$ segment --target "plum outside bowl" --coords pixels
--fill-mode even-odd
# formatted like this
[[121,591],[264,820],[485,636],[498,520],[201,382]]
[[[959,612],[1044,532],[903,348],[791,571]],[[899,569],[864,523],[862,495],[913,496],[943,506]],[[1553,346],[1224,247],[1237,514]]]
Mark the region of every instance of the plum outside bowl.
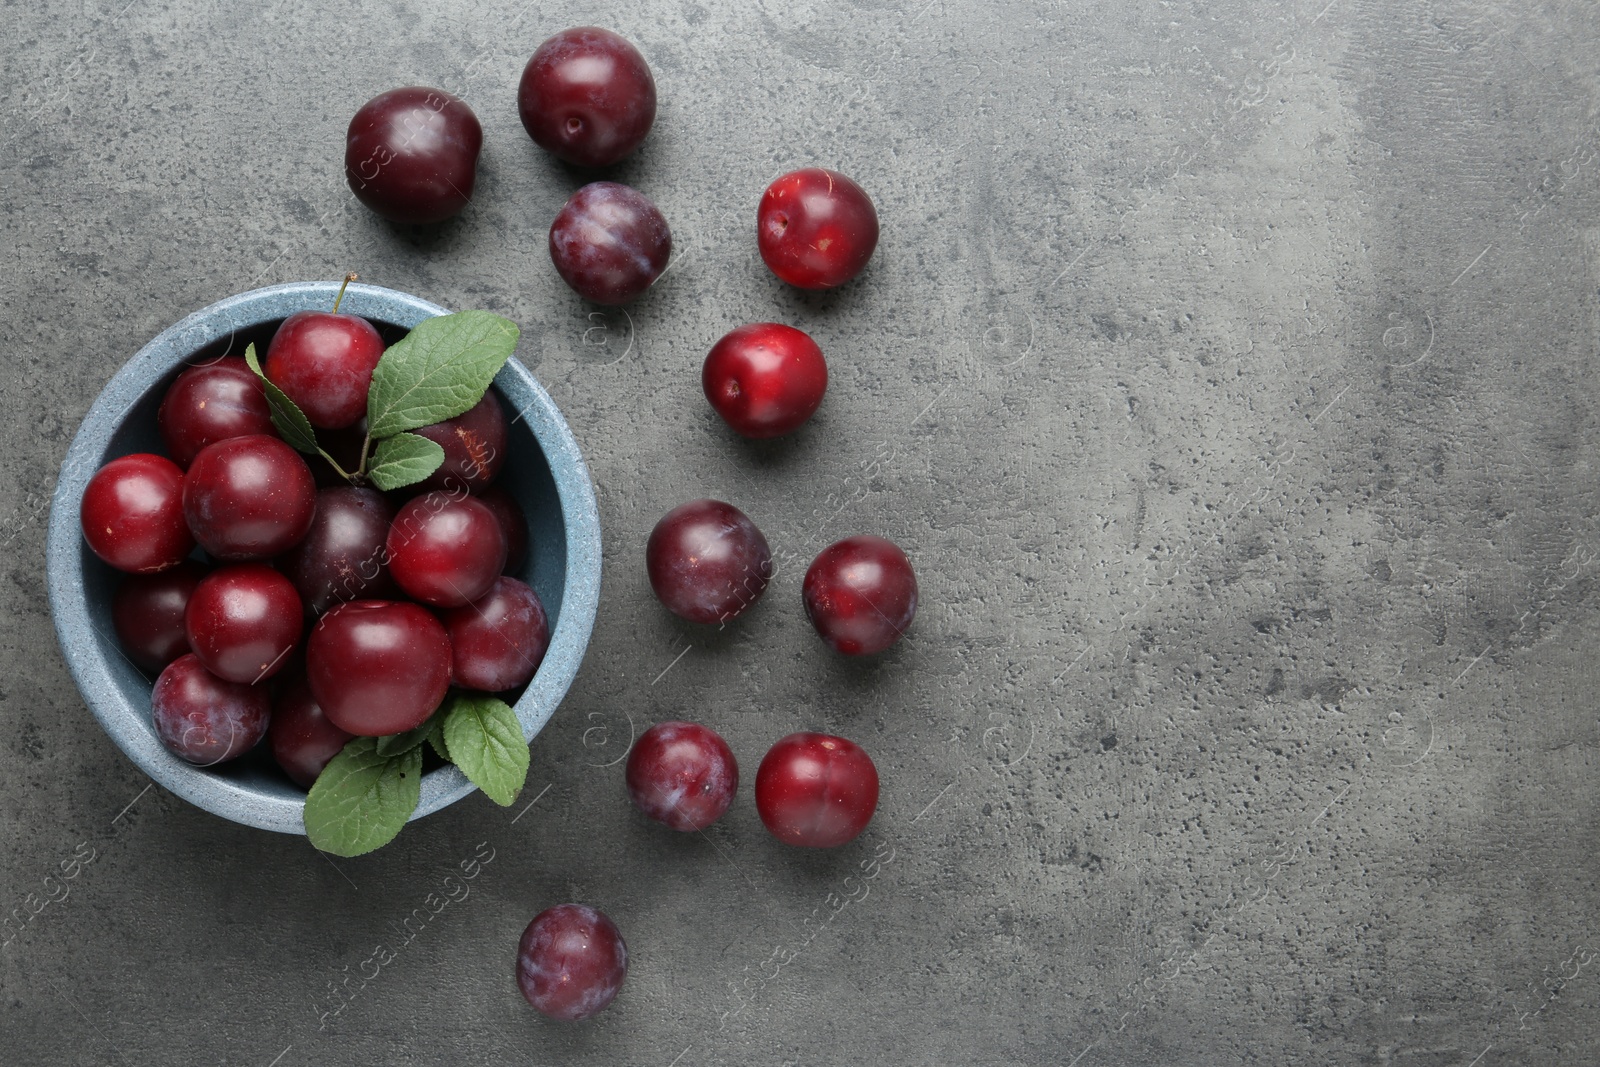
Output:
[[[47,573],[50,605],[63,655],[86,704],[114,743],[157,783],[198,807],[244,825],[302,835],[304,792],[278,771],[262,747],[239,760],[203,769],[168,752],[154,733],[150,703],[152,681],[122,654],[110,620],[110,599],[122,576],[97,558],[85,544],[80,527],[80,503],[89,478],[109,460],[135,452],[162,452],[155,416],[167,386],[185,365],[226,354],[240,355],[251,341],[262,356],[279,322],[298,310],[332,308],[338,282],[307,282],[276,286],[236,295],[186,317],[154,338],[114,375],[89,410],[66,455],[52,500],[47,545]],[[493,384],[509,414],[508,456],[498,481],[515,498],[529,522],[529,560],[514,575],[535,588],[549,616],[552,640],[538,671],[513,706],[529,742],[545,726],[575,677],[592,631],[599,591],[601,552],[599,522],[593,487],[577,444],[556,405],[527,369],[513,357]],[[426,318],[449,312],[410,294],[352,283],[339,310],[365,317],[390,344]],[[475,788],[455,766],[449,764],[424,774],[416,819],[463,798]]]

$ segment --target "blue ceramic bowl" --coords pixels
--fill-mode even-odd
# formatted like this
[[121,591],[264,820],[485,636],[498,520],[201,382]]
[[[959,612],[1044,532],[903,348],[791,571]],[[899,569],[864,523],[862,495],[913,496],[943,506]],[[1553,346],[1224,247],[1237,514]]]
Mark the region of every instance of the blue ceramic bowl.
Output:
[[[135,452],[162,452],[155,417],[166,387],[185,364],[227,353],[240,354],[252,340],[262,356],[278,324],[295,310],[331,308],[339,284],[315,281],[277,286],[233,296],[185,318],[153,339],[112,378],[88,413],[67,454],[52,502],[47,561],[50,602],[60,645],[83,698],[110,738],[142,769],[168,790],[208,811],[245,825],[300,835],[304,794],[259,753],[211,768],[198,768],[169,753],[154,733],[150,708],[152,681],[121,654],[110,622],[110,599],[121,577],[87,549],[80,528],[80,502],[89,478],[109,460]],[[520,504],[530,528],[530,554],[520,578],[535,588],[550,618],[552,638],[544,661],[514,707],[529,741],[547,722],[574,679],[591,633],[599,592],[601,553],[599,522],[593,488],[575,440],[552,399],[525,368],[513,358],[493,383],[512,415],[507,461],[499,480]],[[339,310],[367,317],[391,343],[424,319],[448,312],[422,299],[381,287],[351,284]],[[425,774],[415,819],[436,811],[472,792],[474,786],[452,765]]]

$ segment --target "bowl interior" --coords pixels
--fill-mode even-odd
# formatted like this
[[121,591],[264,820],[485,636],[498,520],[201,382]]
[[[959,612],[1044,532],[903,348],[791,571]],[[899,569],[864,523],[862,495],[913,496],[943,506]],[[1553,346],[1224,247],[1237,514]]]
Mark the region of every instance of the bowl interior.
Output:
[[[69,537],[78,582],[64,581],[64,569],[51,559],[52,597],[63,646],[87,702],[115,741],[157,780],[209,810],[248,824],[299,834],[304,792],[279,771],[264,744],[243,758],[208,768],[193,767],[167,752],[156,737],[149,711],[153,680],[122,654],[110,620],[109,602],[123,576],[91,553],[78,531],[78,500],[89,475],[111,459],[136,452],[165,452],[157,429],[156,414],[168,385],[187,366],[226,355],[241,355],[251,342],[262,355],[286,312],[245,322],[235,316],[227,330],[197,346],[169,343],[160,366],[149,368],[146,381],[118,391],[109,386],[74,443],[58,489],[52,521],[51,557]],[[591,489],[564,422],[527,370],[513,361],[497,377],[494,389],[508,417],[508,455],[497,482],[515,498],[529,525],[529,551],[521,570],[512,573],[535,589],[549,617],[552,646],[531,683],[504,698],[514,705],[529,739],[539,731],[568,687],[592,624],[592,599],[588,581],[573,582],[568,531],[594,531],[592,559],[577,570],[592,570],[597,593],[598,535]],[[390,344],[423,317],[409,305],[393,307],[381,297],[389,291],[354,286],[342,310],[353,310],[370,320]],[[417,816],[439,809],[473,789],[457,768],[437,762],[430,750]],[[331,302],[332,285],[317,282],[303,307],[327,307]],[[84,441],[92,422],[105,428],[98,442]],[[77,621],[87,623],[87,632],[68,638]],[[582,605],[568,603],[574,587]],[[566,501],[558,469],[565,474]]]

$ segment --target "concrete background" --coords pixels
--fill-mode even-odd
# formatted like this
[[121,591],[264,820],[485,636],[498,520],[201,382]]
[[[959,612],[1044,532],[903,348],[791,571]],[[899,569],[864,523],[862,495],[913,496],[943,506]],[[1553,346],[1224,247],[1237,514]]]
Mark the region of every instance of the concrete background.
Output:
[[[6,0],[0,55],[0,420],[0,905],[30,914],[63,862],[77,873],[0,953],[0,1061],[9,1064],[1082,1064],[1382,1064],[1451,1067],[1600,1063],[1600,730],[1594,686],[1600,630],[1596,362],[1600,310],[1600,9],[1589,3],[1384,0],[818,3],[293,3],[207,6],[163,0]],[[534,749],[527,808],[501,810],[476,794],[367,858],[333,863],[296,839],[234,827],[155,789],[101,734],[71,686],[45,610],[44,508],[67,442],[104,381],[160,328],[223,295],[345,271],[452,306],[492,308],[522,324],[521,352],[571,420],[597,482],[607,544],[600,620],[579,682]],[[661,113],[644,150],[612,173],[657,200],[676,233],[675,266],[628,314],[594,312],[561,286],[544,251],[548,221],[579,180],[531,145],[513,108],[522,63],[550,32],[592,22],[637,41],[659,79]],[[670,836],[630,810],[618,762],[633,731],[667,716],[701,719],[726,734],[750,779],[768,743],[797,728],[828,728],[864,743],[886,783],[876,822],[846,849],[802,855],[765,835],[745,785],[731,814],[702,838]],[[437,233],[387,226],[355,203],[340,173],[345,122],[364,100],[402,83],[440,86],[465,96],[487,129],[477,201]],[[700,494],[738,503],[791,563],[756,610],[722,634],[679,623],[652,600],[641,563],[645,535],[663,511]],[[877,198],[885,237],[865,278],[828,296],[788,291],[761,266],[751,231],[758,194],[778,172],[817,163],[849,172]],[[829,354],[834,383],[818,417],[790,441],[751,447],[718,424],[698,391],[699,361],[724,330],[768,318],[807,328]],[[843,663],[810,634],[797,600],[802,565],[827,542],[860,531],[892,536],[916,562],[924,603],[911,637],[879,660]],[[536,911],[571,898],[603,907],[622,927],[634,960],[623,996],[589,1025],[552,1025],[524,1005],[510,976],[517,935]],[[477,854],[470,896],[445,908],[373,980],[358,977],[373,948]]]

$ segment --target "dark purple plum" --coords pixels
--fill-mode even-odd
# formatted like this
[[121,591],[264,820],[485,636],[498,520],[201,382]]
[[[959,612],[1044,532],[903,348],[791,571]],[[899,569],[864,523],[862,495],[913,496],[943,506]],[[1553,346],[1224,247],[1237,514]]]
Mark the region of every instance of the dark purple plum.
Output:
[[558,273],[582,298],[603,305],[624,305],[639,296],[659,277],[670,259],[672,240],[666,220],[653,203],[636,190],[615,182],[595,182],[578,189],[561,209],[550,230],[550,255]]
[[373,370],[385,351],[382,339],[370,321],[355,315],[337,313],[338,300],[332,313],[305,309],[290,315],[276,330],[262,365],[265,376],[295,403],[315,428],[327,430],[348,428],[364,417]]
[[304,677],[300,676],[291,681],[276,698],[268,731],[268,741],[275,760],[290,778],[304,788],[309,789],[326,766],[353,736],[332,723],[317,704]]
[[630,749],[626,765],[626,781],[631,800],[644,815],[677,831],[697,831],[711,825],[727,811],[737,791],[739,777],[737,763],[724,738],[703,725],[680,721],[669,721],[656,724],[642,734]]
[[599,910],[580,904],[560,904],[541,913],[526,927],[519,944],[516,975],[520,990],[531,1005],[548,1017],[569,1022],[589,1018],[605,1009],[620,991],[627,969],[627,948],[615,924]]
[[158,672],[175,659],[190,651],[184,625],[184,610],[195,588],[208,571],[198,562],[187,559],[174,568],[153,574],[131,575],[124,579],[113,596],[112,621],[122,649],[129,658],[143,669]]
[[495,394],[491,390],[471,409],[457,417],[411,431],[439,444],[445,451],[444,463],[416,488],[445,490],[460,493],[463,486],[468,493],[479,494],[495,479],[504,463],[507,451],[507,425],[503,409]]
[[317,622],[307,640],[306,671],[311,693],[324,713],[338,728],[360,736],[384,736],[408,731],[424,723],[440,704],[449,687],[451,651],[443,626],[433,614],[417,604],[393,601],[359,600],[337,605]]
[[685,503],[667,513],[655,526],[647,542],[646,560],[649,579],[656,596],[673,613],[692,622],[709,624],[728,621],[740,615],[763,594],[772,574],[772,559],[766,539],[752,521],[736,507],[718,500],[702,499]]
[[203,578],[189,599],[185,609],[185,630],[189,647],[206,669],[224,680],[252,685],[273,676],[284,668],[303,631],[301,599],[289,579],[264,563],[243,563],[222,567]]
[[808,569],[802,587],[804,610],[821,637],[831,648],[845,655],[866,655],[880,652],[894,644],[910,626],[918,606],[918,586],[909,560],[894,543],[877,536],[861,535],[842,540],[822,550]]
[[263,383],[241,357],[228,357],[185,369],[167,390],[157,416],[158,428],[168,454],[180,467],[187,467],[205,446],[227,438],[255,434],[277,435],[272,425]]
[[307,536],[278,563],[281,570],[294,585],[308,614],[321,615],[337,603],[359,599],[386,599],[395,587],[388,571],[385,543],[396,510],[383,494],[375,490],[344,485],[319,490],[316,499],[316,513]]
[[614,164],[633,152],[648,134],[656,113],[656,87],[648,65],[635,47],[616,33],[593,26],[565,30],[544,42],[527,63],[518,90],[518,108],[523,125],[536,144],[566,162],[587,168]]
[[465,605],[484,595],[503,570],[507,552],[504,534],[492,511],[475,499],[432,490],[410,501],[398,510],[385,542],[392,578],[408,596],[431,606],[447,608]]
[[270,717],[270,702],[267,688],[226,681],[208,672],[194,654],[185,654],[165,667],[152,690],[152,718],[158,738],[172,752],[190,763],[207,766],[235,758],[255,747],[267,730]]
[[369,101],[355,115],[348,126],[345,162],[346,178],[357,198],[379,215],[397,223],[427,224],[441,222],[459,213],[471,200],[483,138],[481,123],[463,100],[445,91],[423,87],[407,87],[390,90]]
[[874,763],[860,746],[843,737],[804,732],[787,735],[772,746],[758,767],[754,788],[757,811],[767,829],[782,842],[803,847],[832,848],[853,840],[865,829],[875,812],[880,792],[880,781]]
[[182,514],[194,538],[213,558],[226,561],[258,560],[278,555],[297,545],[309,529],[315,514],[315,484],[308,466],[297,452],[278,438],[260,434],[229,438],[210,444],[198,454],[182,478]]
[[80,517],[82,532],[91,550],[111,567],[131,573],[154,573],[177,566],[195,546],[183,501],[185,472],[168,458],[146,452],[115,458],[97,471],[86,486],[81,503]]
[[507,540],[507,558],[504,572],[509,573],[520,570],[527,558],[529,535],[527,521],[515,499],[504,488],[492,486],[477,498],[493,511]]
[[547,618],[539,598],[530,587],[513,577],[497,577],[487,593],[469,604],[441,613],[452,650],[452,684],[471,689],[494,692],[512,689],[527,682],[534,674],[548,647],[550,635]]

